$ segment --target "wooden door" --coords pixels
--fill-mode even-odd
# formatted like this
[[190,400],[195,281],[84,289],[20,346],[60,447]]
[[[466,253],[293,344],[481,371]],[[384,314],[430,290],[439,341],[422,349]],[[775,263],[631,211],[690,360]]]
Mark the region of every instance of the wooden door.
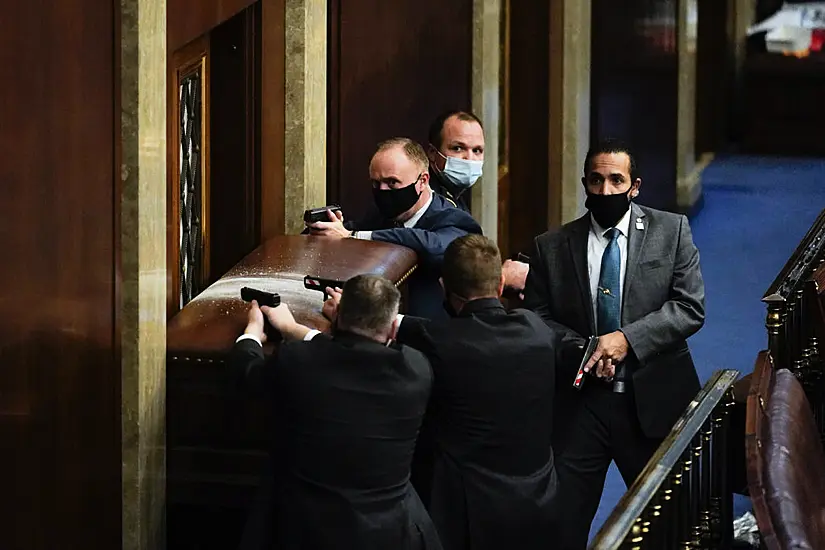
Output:
[[116,3],[87,0],[36,1],[4,3],[0,26],[0,79],[3,83],[0,105],[0,253],[3,259],[0,269],[0,482],[3,504],[0,516],[0,547],[4,550],[100,549],[120,547],[121,507],[120,377],[116,257],[119,237],[120,172],[117,148],[119,141],[119,52]]
[[429,122],[447,109],[469,110],[471,105],[472,1],[414,0],[329,0],[328,81],[328,174],[327,189],[328,203],[341,203],[348,218],[357,218],[364,214],[372,200],[368,180],[368,165],[378,143],[389,138],[401,136],[412,138],[425,145]]

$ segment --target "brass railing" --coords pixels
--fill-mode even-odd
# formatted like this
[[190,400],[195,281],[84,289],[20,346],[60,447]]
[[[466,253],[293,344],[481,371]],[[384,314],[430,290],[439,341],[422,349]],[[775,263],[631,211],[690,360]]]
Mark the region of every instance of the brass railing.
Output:
[[727,448],[730,408],[733,404],[731,388],[739,373],[733,369],[716,372],[690,404],[637,479],[621,499],[590,545],[589,549],[651,549],[662,550],[677,549],[726,548],[731,545],[733,519],[732,504],[733,492],[728,475],[729,460]]

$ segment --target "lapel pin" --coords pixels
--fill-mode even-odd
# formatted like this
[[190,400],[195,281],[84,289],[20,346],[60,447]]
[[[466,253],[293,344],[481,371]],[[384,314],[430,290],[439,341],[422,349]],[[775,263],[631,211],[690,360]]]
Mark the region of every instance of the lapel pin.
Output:
[[644,226],[641,218],[640,217],[636,219],[635,226],[637,230],[644,230]]

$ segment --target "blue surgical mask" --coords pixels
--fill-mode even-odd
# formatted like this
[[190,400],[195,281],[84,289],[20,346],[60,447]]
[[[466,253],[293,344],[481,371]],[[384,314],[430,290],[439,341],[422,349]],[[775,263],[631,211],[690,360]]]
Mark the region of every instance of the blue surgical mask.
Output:
[[468,189],[473,186],[482,175],[483,161],[477,160],[469,160],[453,157],[449,157],[442,155],[446,160],[445,166],[442,172],[443,175],[457,190],[462,191]]

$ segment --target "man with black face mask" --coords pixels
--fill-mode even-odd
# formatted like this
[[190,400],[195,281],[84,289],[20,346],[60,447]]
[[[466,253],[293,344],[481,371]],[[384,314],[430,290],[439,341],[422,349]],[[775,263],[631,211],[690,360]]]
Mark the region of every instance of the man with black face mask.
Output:
[[471,233],[482,234],[481,227],[469,214],[457,208],[443,197],[433,193],[429,186],[428,158],[422,147],[408,138],[394,138],[380,144],[370,163],[369,170],[376,210],[361,221],[344,223],[344,214],[328,212],[331,221],[314,223],[309,226],[310,234],[341,238],[349,237],[387,242],[407,246],[418,254],[418,267],[408,280],[409,296],[408,313],[429,318],[447,318],[442,303],[442,294],[438,281],[445,248],[456,238]]
[[[700,329],[704,322],[704,287],[696,249],[686,217],[633,204],[641,185],[631,150],[616,141],[605,141],[590,149],[585,160],[583,181],[589,214],[536,238],[525,291],[525,306],[539,313],[549,325],[561,330],[565,356],[574,358],[559,366],[554,438],[560,486],[559,493],[562,543],[558,548],[585,549],[592,520],[596,512],[610,462],[614,459],[628,488],[701,387],[685,340]],[[598,346],[584,367],[590,374],[580,391],[573,388],[583,344],[590,335],[599,336]]]
[[[453,317],[442,322],[400,315],[396,341],[422,351],[431,360],[434,376],[433,392],[427,414],[434,441],[426,447],[432,456],[421,457],[422,433],[419,437],[413,468],[413,482],[419,492],[429,494],[428,507],[445,550],[545,549],[554,542],[552,505],[557,486],[551,444],[557,336],[535,313],[523,309],[505,310],[499,299],[504,285],[499,248],[489,239],[480,235],[468,235],[451,242],[445,254],[442,278],[446,301]],[[334,318],[334,301],[347,296],[330,288],[331,297],[325,307]],[[416,468],[424,464],[429,459],[426,480]]]

